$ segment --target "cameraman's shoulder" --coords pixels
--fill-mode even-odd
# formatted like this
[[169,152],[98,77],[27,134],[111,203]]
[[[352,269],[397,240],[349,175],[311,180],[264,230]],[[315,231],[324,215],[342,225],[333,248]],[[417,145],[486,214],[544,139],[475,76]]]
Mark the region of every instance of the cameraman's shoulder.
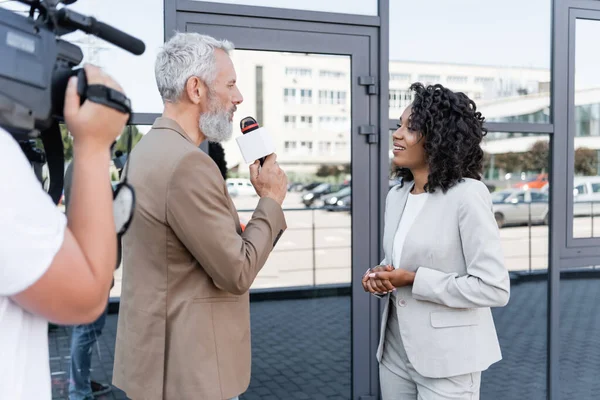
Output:
[[11,135],[4,129],[0,126],[0,151],[3,154],[7,154],[12,153],[12,150],[19,149],[19,145]]
[[[4,129],[0,128],[0,174],[7,175],[20,179],[19,175],[26,174],[32,174],[29,163],[17,141]],[[4,185],[7,182],[3,182]]]

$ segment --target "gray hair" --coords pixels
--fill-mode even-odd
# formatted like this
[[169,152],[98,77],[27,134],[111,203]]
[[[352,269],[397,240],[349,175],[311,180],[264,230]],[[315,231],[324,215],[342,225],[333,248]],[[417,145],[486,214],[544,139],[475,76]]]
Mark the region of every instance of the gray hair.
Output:
[[224,40],[218,40],[212,37],[195,33],[184,33],[178,32],[164,44],[156,59],[155,68],[155,76],[159,92],[164,102],[177,102],[183,94],[187,80],[191,77],[197,76],[209,87],[217,76],[215,50],[222,49],[228,54],[235,48],[231,42]]

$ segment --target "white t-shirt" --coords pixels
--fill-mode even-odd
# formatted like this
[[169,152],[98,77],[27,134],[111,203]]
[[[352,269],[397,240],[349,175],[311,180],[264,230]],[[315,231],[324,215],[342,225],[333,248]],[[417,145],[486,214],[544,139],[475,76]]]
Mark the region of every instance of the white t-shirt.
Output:
[[0,399],[45,400],[51,398],[51,391],[48,346],[48,325],[47,321],[26,311],[13,302],[9,297],[26,289],[38,280],[47,270],[62,244],[66,225],[66,218],[42,189],[27,160],[16,141],[4,130],[0,128],[0,226]]
[[427,199],[429,193],[424,193],[416,195],[409,193],[407,201],[397,230],[394,239],[392,254],[392,258],[393,266],[397,269],[401,267],[400,263],[402,252],[406,237],[416,218],[421,210]]

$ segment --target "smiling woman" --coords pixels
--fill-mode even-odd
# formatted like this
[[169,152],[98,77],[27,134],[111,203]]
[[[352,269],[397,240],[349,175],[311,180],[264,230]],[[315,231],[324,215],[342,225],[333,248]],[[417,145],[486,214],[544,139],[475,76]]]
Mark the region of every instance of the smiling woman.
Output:
[[384,261],[363,276],[363,289],[387,300],[383,313],[380,342],[377,358],[380,363],[380,380],[383,399],[394,399],[401,393],[408,399],[436,397],[442,399],[461,397],[479,398],[481,372],[501,359],[501,353],[490,307],[504,307],[509,300],[510,286],[508,272],[504,264],[499,232],[492,211],[492,200],[488,188],[480,181],[483,170],[483,152],[481,144],[486,131],[483,127],[484,117],[477,111],[475,103],[462,93],[455,93],[440,85],[424,86],[417,83],[409,87],[414,93],[414,101],[404,112],[393,136],[393,161],[403,182],[389,192],[386,203],[384,238]]

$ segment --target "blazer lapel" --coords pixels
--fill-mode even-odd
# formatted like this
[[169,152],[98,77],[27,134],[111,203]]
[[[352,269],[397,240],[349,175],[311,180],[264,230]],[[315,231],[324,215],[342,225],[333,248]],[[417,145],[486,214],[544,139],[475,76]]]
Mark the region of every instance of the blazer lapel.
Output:
[[394,238],[408,198],[409,191],[405,188],[401,188],[395,196],[391,196],[389,200],[386,218],[384,237],[384,251],[387,264],[391,264],[393,260],[391,260],[393,247]]

